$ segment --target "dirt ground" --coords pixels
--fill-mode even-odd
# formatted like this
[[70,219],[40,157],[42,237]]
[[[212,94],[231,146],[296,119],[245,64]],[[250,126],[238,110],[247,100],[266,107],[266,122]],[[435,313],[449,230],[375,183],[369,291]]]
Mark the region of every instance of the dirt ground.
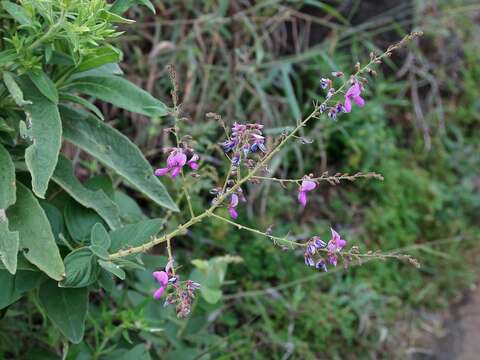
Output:
[[478,286],[472,291],[467,293],[462,302],[452,309],[452,317],[446,323],[444,329],[446,334],[436,341],[436,346],[435,353],[433,357],[436,360],[480,360],[480,286]]

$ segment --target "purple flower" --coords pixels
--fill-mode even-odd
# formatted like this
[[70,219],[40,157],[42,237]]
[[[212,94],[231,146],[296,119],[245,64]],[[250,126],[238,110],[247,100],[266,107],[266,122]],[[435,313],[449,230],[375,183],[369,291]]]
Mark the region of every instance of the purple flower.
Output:
[[319,238],[321,237],[316,236],[312,238],[313,242],[313,243],[316,248],[319,249],[325,248],[327,245],[324,241]]
[[300,204],[304,207],[306,206],[307,200],[307,193],[315,189],[317,185],[315,182],[306,178],[307,179],[303,180],[301,186],[299,187],[298,200]]
[[328,252],[328,256],[330,264],[336,266],[337,262],[337,257],[336,253],[342,250],[346,245],[346,240],[342,239],[340,235],[335,230],[331,229],[332,237],[327,246]]
[[152,273],[153,276],[160,285],[160,287],[155,291],[153,295],[154,299],[155,299],[159,300],[165,290],[167,285],[168,285],[169,279],[167,272],[163,271],[156,271]]
[[316,268],[320,270],[322,270],[326,272],[328,272],[328,270],[325,262],[323,258],[320,258],[315,265]]
[[325,78],[321,78],[320,83],[320,87],[323,89],[325,89],[331,85],[332,81],[329,79]]
[[238,215],[236,208],[238,206],[239,198],[237,194],[232,194],[230,199],[230,203],[228,206],[228,211],[230,215],[233,219],[237,219]]
[[171,177],[174,178],[180,173],[183,167],[187,161],[187,157],[182,149],[175,148],[177,149],[173,149],[167,159],[167,168],[160,168],[155,170],[155,176],[162,176],[170,173]]
[[332,237],[331,242],[333,242],[338,250],[339,250],[343,249],[346,245],[346,240],[342,239],[339,233],[338,233],[333,229],[331,227],[331,231]]
[[345,95],[345,100],[344,105],[345,111],[346,113],[350,113],[352,108],[351,100],[353,100],[357,106],[362,107],[363,107],[365,103],[364,99],[360,96],[363,89],[362,85],[357,82],[355,82],[347,91]]
[[305,264],[310,267],[316,266],[315,265],[315,263],[311,255],[306,252],[305,251],[304,256]]
[[189,161],[188,159],[187,165],[193,170],[197,170],[199,168],[198,159],[199,161],[199,157],[195,152],[190,159]]

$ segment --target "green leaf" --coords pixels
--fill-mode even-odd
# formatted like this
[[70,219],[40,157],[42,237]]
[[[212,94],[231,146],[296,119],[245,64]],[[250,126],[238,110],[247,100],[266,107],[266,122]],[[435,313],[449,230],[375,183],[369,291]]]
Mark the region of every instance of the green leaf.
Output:
[[134,186],[158,204],[171,210],[178,211],[178,208],[169,195],[164,186],[153,173],[153,170],[141,152],[129,139],[119,132],[87,113],[81,112],[64,106],[60,106],[64,129],[64,135],[66,139],[87,152],[96,158],[105,165],[111,168],[126,179]]
[[94,245],[92,245],[88,247],[92,252],[93,254],[99,258],[104,260],[108,260],[109,259],[109,255],[108,251],[101,247]]
[[47,217],[37,200],[33,195],[28,188],[17,181],[17,191],[16,195],[17,199],[16,203],[7,210],[7,216],[9,220],[11,231],[19,231],[20,245],[20,249],[24,250],[24,254],[28,261],[35,265],[42,271],[55,280],[61,280],[65,274],[65,269]]
[[133,223],[141,221],[147,219],[147,218],[137,203],[131,197],[120,191],[115,191],[114,200],[117,205],[119,209],[120,215],[121,220],[126,223]]
[[85,243],[90,241],[91,230],[94,225],[99,222],[103,222],[103,219],[94,211],[90,209],[84,207],[72,199],[70,199],[67,203],[64,209],[64,215],[66,226],[72,239],[78,242]]
[[11,205],[15,203],[16,199],[15,170],[14,165],[12,160],[8,152],[0,142],[0,210],[8,208]]
[[[17,270],[17,258],[19,247],[19,232],[10,232],[8,228],[8,219],[3,215],[4,210],[0,209],[0,259],[3,263],[5,267],[11,274],[15,274]],[[3,220],[2,217],[5,217]]]
[[48,187],[49,180],[55,170],[61,145],[62,137],[62,130],[60,116],[58,111],[58,107],[40,93],[29,79],[21,78],[20,85],[27,99],[32,101],[32,105],[25,105],[25,110],[32,126],[28,130],[28,136],[31,137],[33,143],[29,146],[25,152],[25,161],[28,169],[32,176],[32,187],[33,191],[38,197],[43,198]]
[[118,49],[111,46],[103,46],[96,49],[93,53],[88,55],[88,57],[82,61],[76,69],[76,72],[82,72],[99,67],[106,64],[117,63],[122,60],[122,52]]
[[0,297],[0,309],[3,309],[21,298],[25,292],[37,287],[45,278],[43,274],[39,272],[25,271],[19,271],[14,275],[9,274],[8,271],[0,270],[0,282],[1,286]]
[[110,75],[102,76],[88,76],[77,79],[64,87],[71,91],[83,93],[97,98],[129,111],[149,116],[159,117],[166,116],[168,112],[167,106],[157,99],[152,96],[148,93],[122,77]]
[[89,248],[84,247],[73,251],[64,258],[66,273],[65,279],[59,283],[59,287],[71,287],[76,288],[85,287],[95,282],[98,276],[98,269],[95,256]]
[[24,9],[20,6],[11,2],[7,1],[2,1],[1,3],[4,9],[9,13],[12,18],[20,24],[23,25],[32,25],[32,22],[30,18]]
[[121,267],[110,261],[108,261],[98,260],[99,265],[104,269],[118,277],[119,279],[124,280],[126,276],[125,272]]
[[40,301],[43,306],[48,317],[61,332],[73,343],[80,343],[83,339],[85,327],[85,321],[88,309],[88,288],[74,289],[58,288],[55,282],[49,281],[44,284],[40,287],[39,296]]
[[154,13],[155,13],[155,8],[152,3],[148,0],[116,0],[112,5],[110,9],[111,12],[118,14],[122,14],[129,9],[132,5],[139,4],[143,5],[147,7]]
[[201,294],[205,301],[211,304],[214,304],[218,302],[222,297],[222,291],[218,289],[214,289],[203,286],[200,289]]
[[135,21],[130,19],[123,18],[123,17],[119,15],[105,10],[101,10],[100,15],[100,17],[110,23],[115,23],[130,24],[135,23]]
[[10,94],[18,106],[23,107],[24,105],[31,104],[31,102],[30,101],[26,101],[24,98],[23,92],[15,80],[14,76],[10,73],[5,71],[4,73],[3,71],[3,80]]
[[69,160],[62,156],[60,156],[54,173],[52,179],[80,204],[87,208],[95,210],[107,223],[112,229],[119,227],[121,225],[117,205],[101,190],[93,191],[83,186],[74,174],[73,166]]
[[16,60],[17,56],[17,54],[15,50],[11,49],[7,50],[5,50],[0,52],[0,67],[2,67],[7,64]]
[[56,86],[48,76],[47,74],[40,70],[36,70],[34,71],[30,71],[27,73],[30,79],[35,85],[40,92],[47,98],[55,104],[58,104],[59,98]]
[[103,115],[101,112],[95,105],[81,97],[75,95],[69,94],[60,94],[60,100],[64,101],[68,101],[81,105],[96,115],[99,119],[103,121],[104,119]]
[[[38,268],[37,268],[29,262],[27,261],[23,255],[19,255],[17,258],[17,272],[20,270],[25,271],[38,272]],[[2,263],[0,263],[0,270],[7,270],[4,264]]]
[[125,248],[139,246],[148,242],[160,231],[164,223],[164,219],[150,219],[134,224],[129,224],[110,232],[110,235],[112,243],[109,251],[112,253]]
[[55,206],[43,200],[40,203],[47,217],[49,222],[57,244],[65,245],[64,241],[60,237],[62,234],[64,237],[68,234],[65,226],[64,218],[62,212]]
[[110,237],[103,225],[98,223],[93,226],[91,234],[91,244],[90,248],[93,253],[98,257],[102,259],[108,260],[109,256],[108,252],[109,246],[110,248],[111,241]]
[[111,240],[109,235],[105,228],[104,228],[102,224],[98,223],[97,222],[92,229],[91,236],[91,244],[97,246],[106,250],[108,250],[111,244]]

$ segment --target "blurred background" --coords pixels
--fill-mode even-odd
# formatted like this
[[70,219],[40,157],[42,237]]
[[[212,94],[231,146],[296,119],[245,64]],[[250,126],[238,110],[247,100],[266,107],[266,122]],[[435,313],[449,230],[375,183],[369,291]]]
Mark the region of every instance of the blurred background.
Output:
[[[318,81],[333,71],[353,72],[356,61],[365,63],[371,51],[379,53],[411,31],[424,31],[424,36],[407,45],[378,69],[378,75],[365,90],[366,106],[333,122],[326,119],[315,122],[303,130],[304,142],[291,143],[272,161],[271,168],[280,177],[298,178],[306,173],[374,171],[382,174],[386,180],[361,180],[340,185],[323,184],[311,197],[307,209],[299,212],[294,189],[271,183],[248,186],[248,204],[240,215],[241,223],[264,230],[273,224],[276,232],[297,234],[301,240],[316,234],[328,239],[329,227],[334,226],[349,242],[363,250],[396,250],[413,255],[423,265],[420,269],[398,261],[376,261],[323,274],[304,267],[302,255],[277,248],[268,241],[221,223],[207,222],[175,240],[175,252],[182,273],[189,274],[192,259],[210,259],[209,265],[221,270],[219,299],[198,300],[191,316],[185,320],[176,319],[174,311],[142,296],[153,288],[149,273],[138,271],[110,302],[92,300],[97,315],[89,320],[87,333],[114,339],[116,344],[147,343],[155,359],[461,359],[480,336],[480,322],[470,330],[464,306],[480,309],[480,293],[474,286],[478,273],[480,193],[480,3],[472,0],[347,0],[343,1],[247,0],[155,0],[156,16],[144,7],[134,7],[125,15],[137,23],[125,26],[121,45],[124,52],[123,70],[127,77],[171,106],[171,86],[167,66],[175,65],[185,132],[194,137],[199,154],[214,154],[223,135],[216,122],[205,114],[212,112],[221,115],[225,122],[258,122],[264,124],[269,137],[277,136],[311,111],[313,102],[324,97]],[[154,166],[163,163],[162,147],[170,145],[163,129],[171,124],[171,118],[159,122],[101,104],[107,120],[139,144]],[[195,183],[194,207],[199,211],[211,200],[210,190],[227,170],[213,157],[206,157],[201,179]],[[85,174],[97,174],[105,170],[83,154],[77,154]],[[151,216],[164,216],[161,211],[131,192],[143,204],[142,211]],[[164,248],[146,259],[152,268],[163,262]],[[71,357],[79,359],[86,344],[74,345]],[[38,334],[40,343],[54,341],[51,334]],[[21,347],[23,340],[14,339],[11,345]],[[164,180],[174,193],[176,184]],[[122,332],[112,331],[122,323]]]

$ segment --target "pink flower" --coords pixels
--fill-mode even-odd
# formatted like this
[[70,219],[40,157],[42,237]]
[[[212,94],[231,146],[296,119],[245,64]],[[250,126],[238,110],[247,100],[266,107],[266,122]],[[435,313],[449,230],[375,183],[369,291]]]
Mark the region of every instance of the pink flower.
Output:
[[335,230],[331,229],[332,237],[327,246],[328,252],[328,257],[330,264],[334,265],[335,267],[337,264],[337,257],[336,253],[341,251],[346,245],[346,240],[342,239],[340,235]]
[[157,281],[160,285],[160,287],[155,291],[153,295],[154,299],[160,299],[160,298],[165,290],[168,283],[169,278],[167,272],[163,271],[156,271],[152,273],[153,276]]
[[238,215],[236,208],[238,206],[239,198],[237,194],[232,194],[230,199],[230,203],[228,206],[228,211],[230,215],[233,219],[237,219]]
[[341,250],[342,249],[346,246],[346,240],[342,239],[339,233],[338,233],[333,229],[331,228],[332,239],[331,240],[335,245],[337,249]]
[[299,187],[298,200],[300,204],[304,207],[306,206],[307,200],[307,193],[315,189],[317,185],[314,181],[310,180],[306,177],[302,182],[301,186]]
[[350,113],[352,108],[351,100],[353,100],[357,106],[362,107],[363,107],[365,103],[364,99],[360,96],[363,89],[362,85],[357,82],[355,82],[347,91],[345,95],[345,100],[344,105],[345,111],[346,113]]
[[162,176],[167,174],[170,172],[171,177],[174,178],[180,173],[183,167],[187,163],[187,158],[185,154],[182,149],[176,148],[171,151],[167,159],[167,168],[160,168],[155,170],[155,176]]
[[197,170],[199,168],[199,164],[198,163],[199,157],[198,155],[194,153],[190,159],[189,161],[188,159],[187,165],[193,170]]

